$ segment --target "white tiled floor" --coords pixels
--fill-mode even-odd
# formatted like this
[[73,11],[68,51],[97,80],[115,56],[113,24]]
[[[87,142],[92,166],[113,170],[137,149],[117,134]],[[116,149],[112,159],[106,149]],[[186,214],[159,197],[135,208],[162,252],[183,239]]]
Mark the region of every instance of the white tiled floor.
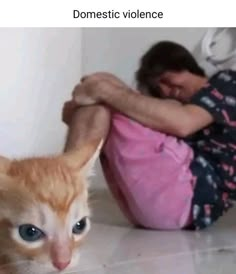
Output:
[[127,222],[120,213],[113,201],[106,192],[100,192],[94,195],[94,222],[87,241],[82,249],[80,269],[80,274],[148,274],[236,274],[236,212],[234,209],[216,225],[210,229],[200,232],[185,232],[181,231],[171,232],[149,231],[131,228]]

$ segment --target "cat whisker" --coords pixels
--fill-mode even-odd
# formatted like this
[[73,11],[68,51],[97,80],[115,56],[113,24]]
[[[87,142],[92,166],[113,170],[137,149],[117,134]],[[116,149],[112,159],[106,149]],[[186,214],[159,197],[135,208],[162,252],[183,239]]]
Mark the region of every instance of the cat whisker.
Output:
[[91,205],[96,204],[98,203],[103,201],[102,200],[97,198],[98,199],[93,199],[88,201],[89,205],[93,204]]

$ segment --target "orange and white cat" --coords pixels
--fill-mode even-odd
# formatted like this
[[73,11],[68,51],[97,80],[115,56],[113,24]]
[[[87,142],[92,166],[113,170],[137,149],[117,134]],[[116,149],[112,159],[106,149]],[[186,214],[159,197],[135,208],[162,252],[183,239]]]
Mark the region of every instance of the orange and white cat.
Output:
[[90,227],[89,217],[90,213],[88,203],[88,178],[91,174],[91,170],[94,163],[99,154],[100,147],[97,141],[93,141],[79,149],[58,156],[50,157],[31,158],[20,160],[10,160],[0,156],[0,274],[16,274],[65,273],[70,272],[70,270],[78,264],[79,250],[82,242]]

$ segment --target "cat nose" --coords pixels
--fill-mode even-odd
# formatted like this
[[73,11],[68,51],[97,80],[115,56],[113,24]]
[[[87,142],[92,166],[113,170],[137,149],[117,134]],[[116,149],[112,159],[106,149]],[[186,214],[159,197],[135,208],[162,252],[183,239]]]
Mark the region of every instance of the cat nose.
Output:
[[70,263],[70,261],[65,262],[57,261],[53,261],[53,263],[54,267],[58,269],[60,271],[65,269]]

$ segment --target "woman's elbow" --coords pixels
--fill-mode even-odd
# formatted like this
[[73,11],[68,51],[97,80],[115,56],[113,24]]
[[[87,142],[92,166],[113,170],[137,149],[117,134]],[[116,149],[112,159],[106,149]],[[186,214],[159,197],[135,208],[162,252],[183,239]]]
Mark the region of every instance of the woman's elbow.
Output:
[[166,121],[162,123],[157,125],[155,124],[154,123],[152,129],[160,131],[169,135],[172,135],[181,138],[185,138],[193,134],[194,132],[193,128],[190,123],[184,123],[183,121],[180,123],[171,123]]
[[180,124],[181,125],[176,125],[171,128],[170,129],[168,133],[177,137],[182,138],[186,138],[194,133],[194,132],[191,126],[190,125]]

